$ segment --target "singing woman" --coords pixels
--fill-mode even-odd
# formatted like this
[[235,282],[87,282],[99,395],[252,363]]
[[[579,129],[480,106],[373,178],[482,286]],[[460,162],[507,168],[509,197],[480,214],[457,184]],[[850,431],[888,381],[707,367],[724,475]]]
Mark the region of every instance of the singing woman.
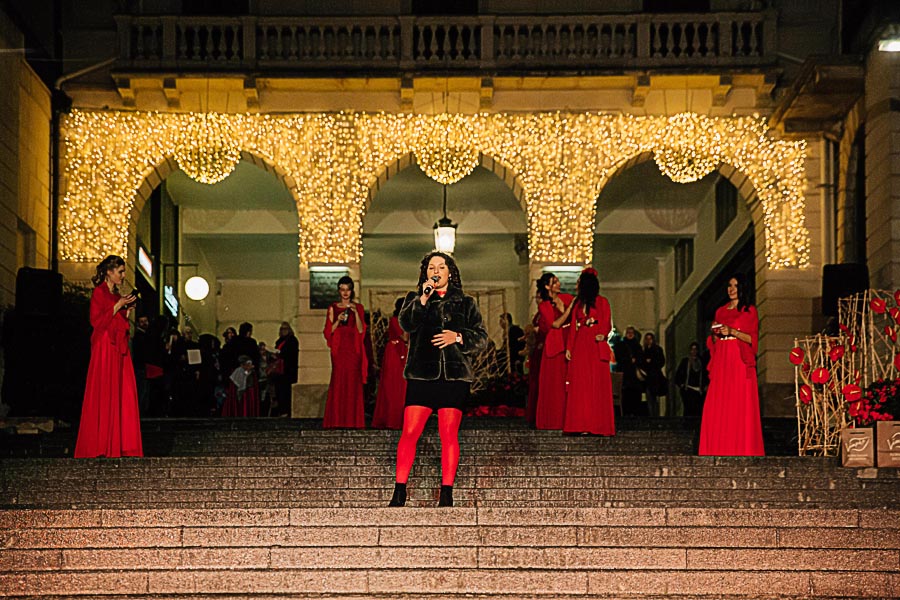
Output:
[[459,270],[453,258],[447,254],[434,251],[425,256],[421,263],[417,289],[407,295],[399,314],[399,324],[410,336],[409,352],[404,374],[407,380],[407,387],[402,431],[397,452],[395,488],[389,506],[404,506],[407,498],[407,482],[415,457],[417,442],[431,413],[437,411],[442,457],[442,481],[438,507],[453,507],[453,487],[459,461],[458,431],[474,374],[472,364],[472,356],[486,346],[488,336],[475,300],[463,293]]

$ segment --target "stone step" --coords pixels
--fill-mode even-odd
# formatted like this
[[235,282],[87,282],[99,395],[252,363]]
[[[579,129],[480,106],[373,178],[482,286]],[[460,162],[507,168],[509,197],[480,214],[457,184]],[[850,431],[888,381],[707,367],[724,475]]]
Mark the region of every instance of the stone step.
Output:
[[88,597],[131,596],[151,597],[229,594],[252,597],[280,594],[342,598],[416,595],[437,598],[461,594],[547,597],[560,595],[615,596],[703,596],[804,598],[837,596],[894,597],[900,592],[900,510],[781,510],[516,508],[382,509],[0,511],[0,595]]

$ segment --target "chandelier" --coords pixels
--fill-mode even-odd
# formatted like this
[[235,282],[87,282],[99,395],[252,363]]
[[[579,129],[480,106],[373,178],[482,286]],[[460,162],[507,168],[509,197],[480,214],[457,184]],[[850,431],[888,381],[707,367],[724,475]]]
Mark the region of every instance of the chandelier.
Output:
[[198,182],[211,185],[220,182],[230,175],[241,158],[240,150],[235,142],[236,137],[232,120],[218,113],[191,113],[188,118],[188,123],[183,129],[179,145],[175,148],[174,157],[180,168],[191,178]]
[[708,133],[715,131],[708,118],[694,113],[680,113],[669,118],[660,135],[659,148],[654,151],[654,159],[661,172],[677,183],[690,183],[699,180],[715,170],[722,161],[720,152],[721,142],[718,133]]
[[443,113],[421,125],[415,149],[416,161],[425,174],[439,183],[446,185],[455,183],[467,176],[479,165],[479,152],[474,147],[473,133],[469,129],[471,125],[453,115]]

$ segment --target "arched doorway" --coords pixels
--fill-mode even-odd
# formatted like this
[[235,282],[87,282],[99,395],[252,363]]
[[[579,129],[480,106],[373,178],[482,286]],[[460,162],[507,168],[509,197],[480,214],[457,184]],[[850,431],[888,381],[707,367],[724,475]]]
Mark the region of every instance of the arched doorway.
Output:
[[[460,267],[464,289],[478,300],[486,326],[496,349],[502,357],[507,341],[499,316],[508,311],[516,324],[530,318],[530,293],[526,219],[519,200],[506,183],[489,169],[479,165],[470,175],[447,187],[447,216],[458,225],[454,256]],[[424,174],[414,162],[395,172],[375,193],[363,221],[363,254],[359,269],[368,307],[375,314],[390,315],[396,298],[415,287],[422,257],[434,248],[433,225],[442,215],[444,187]],[[373,319],[373,327],[377,350],[379,329]]]
[[[626,163],[605,186],[598,199],[594,232],[593,262],[601,278],[601,292],[610,299],[616,331],[622,334],[627,326],[633,326],[641,333],[653,332],[666,354],[666,367],[671,381],[677,366],[692,341],[702,341],[715,309],[724,301],[724,288],[720,280],[736,269],[745,272],[752,283],[755,272],[755,240],[750,200],[730,180],[737,172],[726,166],[693,183],[675,183],[660,172],[648,154]],[[679,415],[680,406],[672,386],[664,414]]]
[[[135,265],[135,284],[143,292],[139,315],[168,317],[171,326],[193,341],[215,343],[209,338],[220,338],[225,329],[246,322],[253,324],[253,338],[272,346],[278,336],[280,322],[287,321],[296,325],[298,294],[297,213],[294,198],[280,178],[243,159],[226,179],[214,185],[197,183],[180,170],[170,171],[144,202],[134,227],[134,254],[128,261]],[[185,281],[192,276],[202,276],[210,285],[206,298],[192,299],[186,295]],[[164,414],[202,416],[199,407],[189,410],[180,408],[176,397]],[[215,400],[204,397],[195,401],[207,408],[205,414],[213,413]],[[208,395],[209,390],[190,389],[189,395]],[[177,396],[178,389],[169,392]]]

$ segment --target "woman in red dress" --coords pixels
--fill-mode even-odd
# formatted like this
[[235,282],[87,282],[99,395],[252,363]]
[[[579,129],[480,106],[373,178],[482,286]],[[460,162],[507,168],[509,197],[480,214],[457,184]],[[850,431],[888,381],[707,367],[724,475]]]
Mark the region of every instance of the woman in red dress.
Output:
[[560,292],[560,283],[557,277],[551,273],[544,273],[537,283],[538,291],[542,300],[538,306],[539,314],[538,323],[539,335],[545,339],[541,358],[538,397],[535,420],[536,429],[562,430],[566,388],[565,384],[567,367],[565,357],[567,327],[560,326],[566,321],[562,318],[574,299],[571,295]]
[[78,436],[74,453],[75,458],[143,456],[136,384],[128,340],[129,328],[128,314],[137,299],[134,295],[120,296],[118,288],[125,279],[125,262],[120,256],[110,255],[98,265],[92,280],[95,286],[90,303],[90,319],[93,330],[91,338],[91,353]]
[[322,428],[365,428],[364,416],[363,385],[365,381],[368,365],[364,344],[365,326],[363,305],[354,301],[354,282],[349,276],[344,276],[339,279],[338,286],[340,300],[329,307],[323,333],[331,352],[332,370]]
[[744,276],[739,273],[729,280],[727,289],[729,302],[717,310],[707,345],[711,355],[708,368],[710,381],[702,416],[699,449],[699,455],[724,456],[764,456],[764,450],[760,416],[756,367],[756,355],[758,343],[758,317],[756,309],[749,301],[749,293]]
[[388,340],[385,347],[375,409],[372,421],[372,428],[393,429],[402,429],[407,384],[403,373],[406,363],[408,334],[402,330],[399,323],[398,315],[405,299],[401,297],[396,299],[394,312],[389,321],[388,332]]
[[612,354],[607,339],[612,326],[609,301],[599,294],[599,283],[596,270],[587,267],[578,279],[577,298],[571,311],[571,323],[566,352],[568,362],[567,391],[562,430],[567,433],[585,433],[608,436],[615,435],[615,428],[610,365]]

